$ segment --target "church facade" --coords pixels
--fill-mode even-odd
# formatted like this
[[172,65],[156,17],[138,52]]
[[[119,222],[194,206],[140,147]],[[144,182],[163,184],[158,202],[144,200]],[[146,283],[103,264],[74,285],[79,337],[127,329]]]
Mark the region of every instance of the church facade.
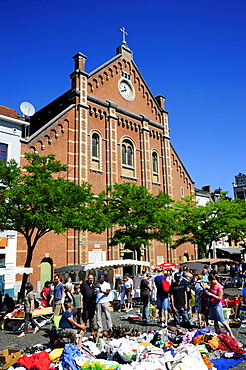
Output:
[[[74,56],[74,70],[71,75],[71,89],[37,112],[30,120],[30,130],[29,137],[22,140],[22,160],[24,152],[35,152],[41,155],[55,154],[57,158],[68,165],[67,178],[79,184],[86,182],[92,184],[92,191],[97,194],[115,183],[131,182],[145,187],[155,195],[161,190],[175,200],[194,193],[194,184],[170,141],[168,121],[168,113],[165,109],[165,98],[161,95],[154,97],[132,58],[131,51],[124,42],[117,50],[116,56],[89,74],[85,70],[86,55],[79,53]],[[109,229],[100,235],[70,230],[58,236],[50,233],[41,238],[34,252],[33,263],[35,269],[32,279],[42,285],[45,280],[50,278],[53,268],[68,265],[111,259],[134,258],[129,250],[125,251],[123,246],[110,247],[109,243],[113,230]],[[167,261],[180,262],[186,258],[195,259],[196,255],[195,247],[189,244],[183,245],[172,251],[168,245],[154,241],[150,247],[141,251],[141,259],[149,261],[151,266]],[[23,265],[25,258],[25,242],[19,237],[17,256],[17,265]]]

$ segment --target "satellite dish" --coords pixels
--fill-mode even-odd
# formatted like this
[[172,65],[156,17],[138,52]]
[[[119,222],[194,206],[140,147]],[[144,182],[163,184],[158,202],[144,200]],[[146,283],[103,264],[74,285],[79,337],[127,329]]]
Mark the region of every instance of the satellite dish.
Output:
[[22,102],[20,105],[20,109],[23,115],[28,117],[33,116],[35,112],[35,108],[34,107],[31,103],[27,102]]

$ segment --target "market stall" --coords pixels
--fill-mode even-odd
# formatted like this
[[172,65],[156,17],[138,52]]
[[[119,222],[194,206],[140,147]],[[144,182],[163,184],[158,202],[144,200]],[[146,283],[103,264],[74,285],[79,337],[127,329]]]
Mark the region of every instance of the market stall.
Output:
[[149,262],[129,259],[125,260],[111,260],[75,265],[66,266],[58,268],[56,268],[54,272],[57,273],[63,277],[65,282],[68,277],[72,278],[72,281],[77,282],[85,280],[89,274],[93,274],[97,281],[97,277],[99,273],[105,273],[113,272],[110,275],[111,281],[108,281],[111,285],[113,292],[116,285],[115,283],[116,281],[117,275],[115,275],[115,270],[127,266],[134,266],[145,267],[149,268],[150,264]]

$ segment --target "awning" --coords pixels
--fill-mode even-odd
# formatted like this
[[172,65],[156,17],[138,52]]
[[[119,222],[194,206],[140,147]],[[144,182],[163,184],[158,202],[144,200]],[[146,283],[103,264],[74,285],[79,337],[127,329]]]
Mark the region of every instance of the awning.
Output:
[[8,238],[6,237],[1,237],[0,240],[0,247],[7,247],[8,245]]
[[163,268],[165,270],[171,270],[176,269],[180,267],[180,265],[175,263],[169,262],[164,262],[164,263],[157,265],[157,267],[153,270],[156,271],[159,269],[157,268]]
[[220,248],[222,247],[217,247],[216,249],[217,251],[221,251],[226,252],[230,254],[239,254],[243,253],[244,249],[243,247],[226,247],[222,248],[224,247]]
[[214,259],[205,258],[201,259],[194,260],[190,261],[185,262],[187,263],[182,263],[182,265],[187,265],[189,263],[195,262],[199,262],[209,265],[221,263],[225,263],[230,262],[237,263],[237,262],[228,258],[218,258]]
[[202,272],[203,269],[206,264],[201,262],[191,262],[190,261],[180,264],[182,267],[185,266],[188,268],[190,268],[194,270],[197,270],[198,272]]
[[2,268],[0,266],[0,276],[5,275],[11,275],[22,274],[24,273],[29,274],[33,273],[33,268],[12,267],[8,267]]
[[125,259],[127,260],[117,260],[99,261],[99,262],[83,264],[66,266],[58,268],[55,269],[55,273],[64,273],[74,271],[79,271],[83,270],[86,271],[94,269],[114,268],[118,268],[126,266],[145,266],[149,267],[150,263],[148,262],[129,259]]

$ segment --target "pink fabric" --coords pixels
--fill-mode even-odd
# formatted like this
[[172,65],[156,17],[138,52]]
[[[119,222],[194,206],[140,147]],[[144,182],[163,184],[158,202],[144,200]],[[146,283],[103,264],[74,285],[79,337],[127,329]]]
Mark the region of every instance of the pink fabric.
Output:
[[[210,292],[217,296],[218,295],[218,291],[219,289],[223,289],[223,286],[222,285],[218,283],[214,289],[211,289],[210,287],[209,292]],[[220,300],[213,297],[211,297],[210,302],[213,303],[218,303],[222,302]]]
[[196,332],[197,331],[192,331],[194,332],[189,332],[185,333],[182,339],[182,344],[190,344],[192,342],[192,338],[193,338]]

